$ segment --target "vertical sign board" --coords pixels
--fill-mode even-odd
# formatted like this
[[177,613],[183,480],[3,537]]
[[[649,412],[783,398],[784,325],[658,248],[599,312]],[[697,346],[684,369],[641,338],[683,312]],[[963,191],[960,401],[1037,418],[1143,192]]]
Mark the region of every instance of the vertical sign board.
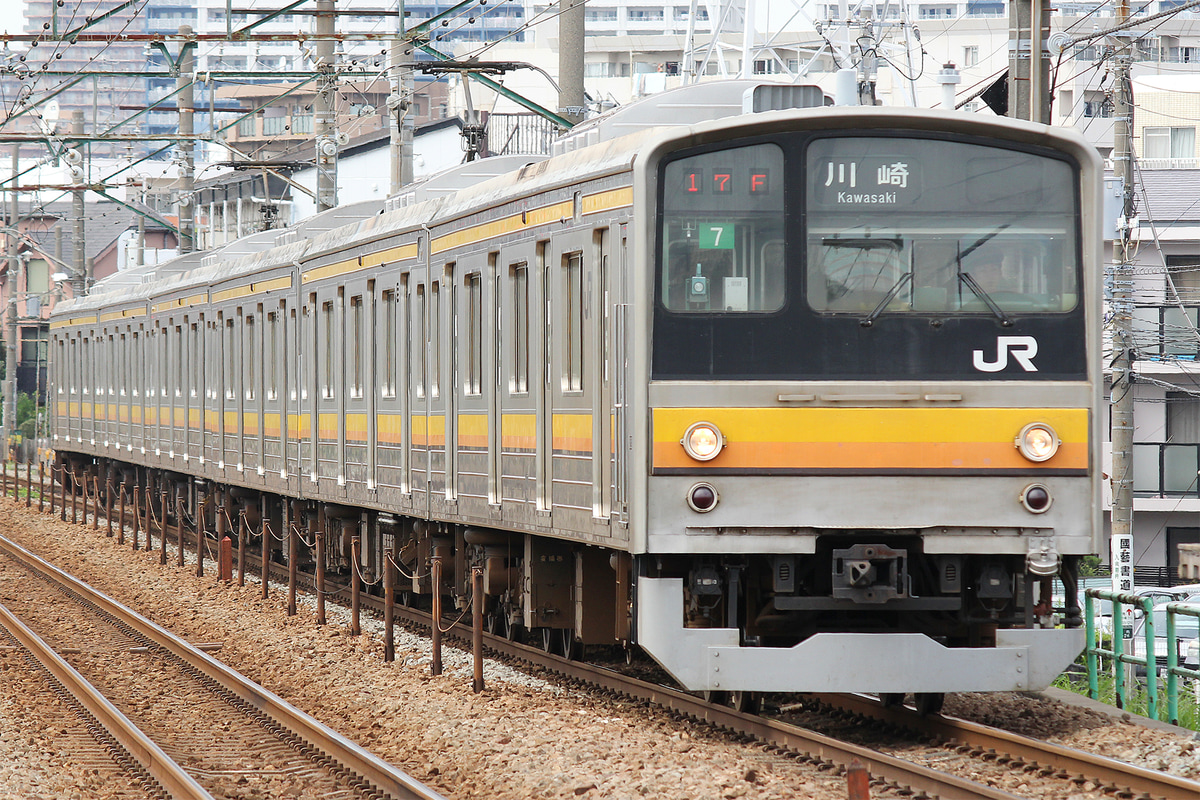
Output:
[[[1133,591],[1133,575],[1132,534],[1114,534],[1111,539],[1112,590],[1116,592],[1129,593]],[[1132,607],[1124,604],[1121,623],[1122,629],[1122,639],[1128,641],[1132,640],[1134,616]]]

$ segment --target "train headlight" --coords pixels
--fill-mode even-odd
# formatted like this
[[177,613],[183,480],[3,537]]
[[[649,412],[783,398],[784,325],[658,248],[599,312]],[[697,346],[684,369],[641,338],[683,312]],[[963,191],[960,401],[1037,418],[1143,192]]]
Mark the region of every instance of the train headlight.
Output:
[[681,442],[685,450],[690,457],[699,461],[708,461],[718,456],[724,445],[724,437],[715,425],[705,422],[698,422],[690,426],[685,433]]
[[1044,423],[1033,423],[1024,427],[1015,439],[1014,444],[1026,459],[1036,462],[1044,462],[1053,457],[1057,451],[1061,442],[1052,428]]

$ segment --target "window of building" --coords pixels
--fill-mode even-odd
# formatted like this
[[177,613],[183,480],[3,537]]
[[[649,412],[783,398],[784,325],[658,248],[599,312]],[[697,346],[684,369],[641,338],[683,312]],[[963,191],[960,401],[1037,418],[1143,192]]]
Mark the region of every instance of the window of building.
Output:
[[1143,148],[1142,157],[1148,159],[1192,159],[1196,157],[1195,138],[1195,127],[1147,127],[1143,129]]
[[978,46],[972,45],[963,47],[963,59],[962,66],[966,68],[977,66],[979,59],[979,50]]

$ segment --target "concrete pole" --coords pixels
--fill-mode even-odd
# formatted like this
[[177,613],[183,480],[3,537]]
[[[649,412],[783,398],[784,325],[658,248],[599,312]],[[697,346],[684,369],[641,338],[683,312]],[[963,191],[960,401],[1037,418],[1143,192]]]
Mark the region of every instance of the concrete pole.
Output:
[[[335,44],[332,38],[323,38],[316,41],[313,48],[316,60],[316,69],[322,73],[314,103],[314,133],[316,141],[316,195],[318,212],[337,207],[337,159],[335,91],[336,87],[336,73],[334,69],[334,56]],[[317,0],[314,18],[314,32],[319,36],[330,37],[335,33],[335,0]]]
[[[1113,176],[1123,181],[1123,204],[1119,235],[1113,244],[1113,355],[1111,373],[1112,474],[1111,545],[1112,585],[1115,591],[1130,592],[1133,586],[1133,462],[1132,453],[1134,422],[1133,408],[1135,387],[1133,334],[1133,270],[1131,262],[1134,249],[1130,224],[1134,214],[1133,172],[1132,168],[1133,104],[1130,74],[1132,55],[1128,34],[1120,31],[1114,70],[1113,97],[1114,146],[1112,153]],[[1128,613],[1121,622],[1127,651],[1131,652],[1132,609],[1126,607]],[[1119,0],[1116,10],[1116,25],[1124,24],[1129,16],[1128,0]]]
[[560,14],[558,18],[559,32],[559,114],[574,124],[584,120],[585,97],[584,76],[585,0],[558,0]]
[[394,195],[414,180],[413,147],[414,119],[413,104],[413,73],[410,69],[397,66],[412,60],[408,51],[406,37],[405,0],[398,0],[398,16],[397,39],[392,42],[390,49],[391,83],[394,106],[389,107],[390,133],[390,165],[391,171],[390,194]]
[[[1050,23],[1050,4],[1039,0],[1014,0],[1010,4],[1010,54],[1008,116],[1040,122],[1049,124],[1049,61],[1046,57],[1045,45]],[[1031,69],[1031,61],[1036,61],[1037,69]],[[1037,59],[1030,59],[1033,52],[1038,54]]]
[[[0,425],[0,445],[4,447],[3,454],[7,453],[7,444],[15,429],[16,419],[16,385],[18,342],[17,300],[20,287],[19,275],[20,271],[17,239],[15,234],[19,226],[19,199],[16,190],[9,193],[10,205],[8,216],[8,226],[10,230],[6,236],[8,256],[8,274],[6,282],[6,292],[5,369],[3,419]],[[19,144],[12,144],[11,149],[11,175],[16,176],[19,172]],[[0,458],[0,464],[7,460],[7,454]]]
[[[72,214],[74,247],[73,272],[71,279],[74,297],[80,298],[86,294],[88,289],[86,282],[86,257],[84,211],[84,191],[80,189],[72,190]],[[72,133],[82,135],[84,131],[84,111],[75,109],[72,113]]]
[[[181,157],[178,205],[178,215],[180,234],[179,249],[181,253],[195,251],[195,200],[193,196],[194,182],[194,139],[185,139],[179,144]],[[192,136],[194,132],[194,71],[195,67],[194,48],[186,46],[186,39],[194,34],[190,25],[181,25],[178,29],[179,36],[185,40],[181,54],[180,69],[176,82],[178,91],[177,102],[179,121],[178,125],[180,136]]]

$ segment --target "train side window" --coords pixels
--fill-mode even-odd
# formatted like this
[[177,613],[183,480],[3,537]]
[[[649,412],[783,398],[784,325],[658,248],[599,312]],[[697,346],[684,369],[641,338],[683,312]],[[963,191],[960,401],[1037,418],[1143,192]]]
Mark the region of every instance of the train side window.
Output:
[[335,362],[334,347],[334,304],[331,300],[322,304],[322,329],[321,333],[323,344],[323,373],[320,377],[323,399],[333,399],[334,394],[333,381],[333,375]]
[[512,301],[511,330],[512,363],[510,373],[510,394],[524,394],[528,392],[529,356],[529,287],[527,262],[511,266]]
[[562,387],[564,392],[577,392],[583,390],[583,343],[584,321],[583,282],[583,257],[581,253],[571,253],[563,256],[564,276],[564,326]]
[[397,323],[397,299],[395,290],[384,290],[381,295],[382,299],[384,322],[384,335],[383,352],[384,356],[383,373],[383,380],[380,388],[381,396],[385,398],[394,398],[396,394],[396,357]]
[[463,390],[465,395],[481,395],[482,359],[482,336],[483,318],[481,273],[475,272],[467,275],[464,281],[467,297],[467,350],[464,367],[465,371]]
[[350,317],[349,334],[352,340],[349,344],[350,354],[350,380],[349,393],[352,398],[363,398],[363,297],[360,295],[351,297],[350,304]]

